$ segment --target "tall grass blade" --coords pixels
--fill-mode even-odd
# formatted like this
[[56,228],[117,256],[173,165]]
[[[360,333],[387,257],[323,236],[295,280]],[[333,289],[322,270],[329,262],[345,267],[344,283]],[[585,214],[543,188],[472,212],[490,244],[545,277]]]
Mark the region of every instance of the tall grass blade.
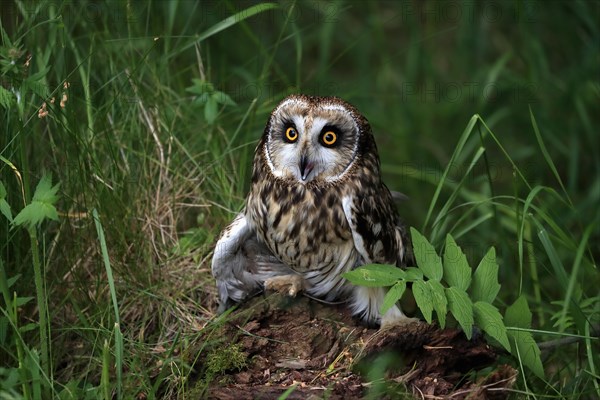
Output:
[[100,243],[102,256],[106,272],[113,308],[115,319],[115,327],[114,325],[115,337],[116,359],[117,363],[116,367],[117,379],[117,391],[119,398],[121,395],[122,369],[123,339],[120,329],[119,309],[118,305],[115,285],[110,261],[103,228],[101,224],[97,209],[93,209],[92,213],[96,228],[98,237]]
[[566,199],[567,199],[570,206],[573,207],[573,204],[571,200],[555,165],[548,151],[540,133],[537,123],[530,105],[529,110],[531,121],[538,144],[546,162],[550,168],[555,177],[562,189]]

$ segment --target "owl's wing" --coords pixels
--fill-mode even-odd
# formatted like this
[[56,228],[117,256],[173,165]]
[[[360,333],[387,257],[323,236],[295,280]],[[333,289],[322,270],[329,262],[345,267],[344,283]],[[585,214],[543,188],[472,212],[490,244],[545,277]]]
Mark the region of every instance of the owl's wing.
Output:
[[213,256],[211,268],[217,284],[219,299],[219,314],[224,311],[234,303],[238,303],[248,297],[263,291],[264,281],[270,277],[288,273],[288,268],[270,252],[266,245],[259,240],[256,233],[247,219],[244,213],[239,213],[229,226],[224,229],[216,245]]
[[406,231],[399,218],[393,204],[392,195],[383,183],[379,191],[371,191],[364,193],[345,196],[342,200],[343,209],[347,220],[351,228],[355,247],[361,256],[363,264],[376,263],[394,264],[398,266],[404,266],[410,254],[410,244]]

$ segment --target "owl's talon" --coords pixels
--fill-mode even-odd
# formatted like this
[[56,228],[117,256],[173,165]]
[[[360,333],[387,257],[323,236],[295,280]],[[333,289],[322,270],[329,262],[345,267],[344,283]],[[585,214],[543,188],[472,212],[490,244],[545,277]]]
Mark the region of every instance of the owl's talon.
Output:
[[296,297],[297,293],[304,289],[304,280],[302,276],[298,275],[282,275],[269,278],[264,283],[264,287],[266,291],[274,291],[292,297]]

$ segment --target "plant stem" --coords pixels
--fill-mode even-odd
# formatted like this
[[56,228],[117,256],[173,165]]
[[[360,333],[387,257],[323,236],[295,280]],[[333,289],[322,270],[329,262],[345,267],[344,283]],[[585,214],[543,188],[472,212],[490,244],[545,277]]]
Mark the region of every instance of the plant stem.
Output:
[[39,315],[40,346],[41,356],[41,365],[44,375],[50,377],[49,364],[49,359],[48,344],[49,340],[47,322],[47,306],[44,287],[44,278],[39,256],[39,250],[37,234],[35,227],[30,227],[28,230],[31,242],[32,259],[34,270],[34,276]]

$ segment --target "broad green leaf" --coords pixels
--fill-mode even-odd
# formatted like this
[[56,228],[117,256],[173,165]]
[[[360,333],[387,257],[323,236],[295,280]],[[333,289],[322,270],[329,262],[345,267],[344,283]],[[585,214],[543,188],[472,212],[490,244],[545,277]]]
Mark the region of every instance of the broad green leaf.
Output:
[[31,203],[21,210],[15,217],[12,223],[15,226],[25,225],[29,228],[32,228],[39,224],[45,219],[58,220],[58,215],[54,204],[58,199],[57,192],[59,187],[59,183],[53,187],[51,181],[51,177],[49,174],[45,174],[41,179],[37,186]]
[[502,316],[496,307],[486,302],[479,301],[473,304],[474,314],[474,318],[476,325],[501,344],[507,351],[511,350],[510,344],[508,340],[506,327],[505,327]]
[[423,278],[423,273],[420,269],[413,267],[409,267],[405,269],[404,268],[405,276],[405,280],[410,281],[418,280],[422,280]]
[[225,105],[233,106],[237,105],[236,104],[230,96],[223,92],[219,91],[215,91],[213,95],[218,103]]
[[2,213],[11,223],[13,220],[12,213],[10,207],[10,206],[6,200],[5,200],[7,192],[1,181],[0,183],[0,213]]
[[426,238],[418,232],[414,227],[410,228],[415,258],[418,266],[429,279],[440,281],[443,275],[443,270],[441,258],[439,256],[432,245],[428,242]]
[[471,291],[473,301],[483,301],[489,303],[493,303],[500,289],[500,285],[498,282],[498,265],[496,261],[496,256],[494,247],[491,247],[481,261],[473,275],[473,279]]
[[446,295],[448,302],[449,310],[462,328],[467,338],[471,340],[472,332],[472,326],[474,322],[473,315],[473,305],[466,292],[455,287],[445,288]]
[[445,295],[444,288],[439,281],[430,280],[425,283],[428,287],[431,294],[431,298],[433,303],[433,307],[436,312],[440,325],[442,329],[445,327],[447,310],[447,299]]
[[205,105],[204,112],[205,117],[206,121],[210,124],[213,124],[216,118],[218,111],[218,105],[216,100],[212,95],[208,97],[208,98]]
[[507,334],[510,340],[511,348],[511,354],[520,359],[522,363],[530,369],[540,378],[544,378],[544,372],[540,356],[540,350],[530,332],[518,330],[511,330],[510,327],[514,327],[522,329],[528,329],[531,327],[532,315],[525,297],[521,295],[512,305],[508,307],[505,313],[504,322],[508,330]]
[[380,312],[382,315],[386,312],[401,298],[404,293],[406,289],[406,281],[399,281],[391,287],[386,294],[384,298],[383,302],[381,306]]
[[44,174],[40,180],[37,186],[33,197],[32,202],[40,202],[54,204],[58,199],[57,193],[59,188],[60,184],[58,184],[52,187],[52,179],[50,174]]
[[532,315],[525,297],[521,295],[512,305],[508,307],[505,313],[504,320],[506,326],[527,329],[531,328]]
[[446,243],[443,260],[444,280],[451,286],[457,287],[463,291],[467,290],[471,283],[471,274],[472,272],[465,255],[461,249],[449,233],[446,237]]
[[13,225],[18,226],[25,225],[31,228],[43,222],[46,218],[54,220],[58,220],[57,211],[53,205],[39,202],[32,202],[20,211],[15,217],[13,221]]
[[511,354],[515,357],[520,359],[523,364],[531,370],[534,374],[544,380],[545,374],[541,360],[539,347],[533,338],[530,332],[508,330],[507,334],[510,340],[511,348]]
[[425,319],[428,323],[432,323],[432,315],[433,307],[432,296],[429,288],[423,280],[418,280],[413,283],[412,290],[415,300]]
[[381,287],[392,286],[399,280],[404,279],[405,275],[405,272],[396,266],[380,264],[368,264],[343,274],[341,275],[355,285],[358,285],[370,287]]

